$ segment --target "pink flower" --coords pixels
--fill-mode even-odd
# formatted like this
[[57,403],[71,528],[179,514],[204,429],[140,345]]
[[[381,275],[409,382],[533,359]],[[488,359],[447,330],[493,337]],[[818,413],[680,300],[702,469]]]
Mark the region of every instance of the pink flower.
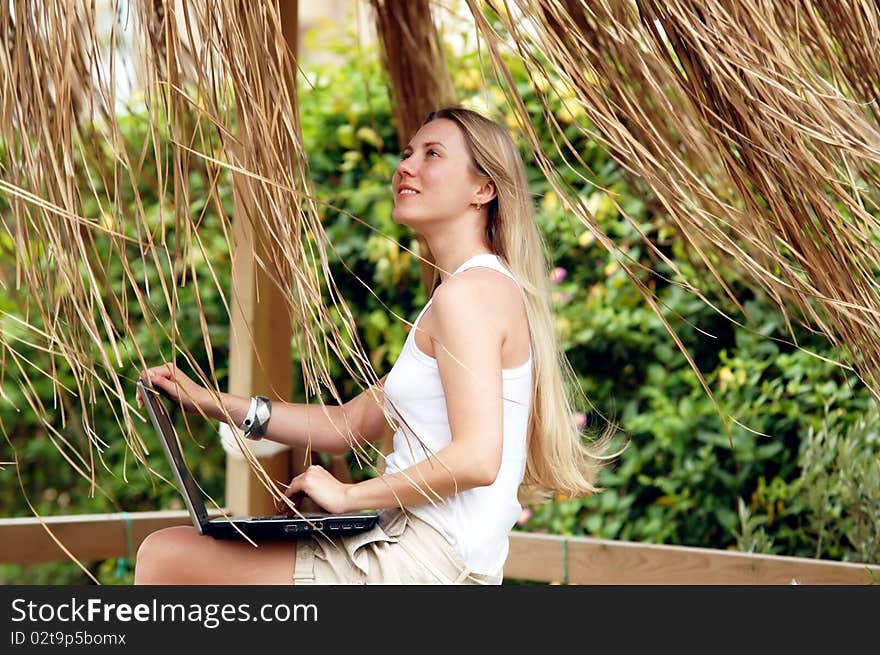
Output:
[[558,284],[562,282],[565,278],[567,274],[567,269],[560,267],[556,267],[553,271],[551,275],[551,280],[554,284]]
[[585,427],[587,422],[587,418],[584,412],[575,412],[573,417],[578,428],[580,429]]
[[530,519],[532,516],[532,511],[528,508],[523,508],[520,516],[517,521],[517,524],[521,526],[525,525]]
[[557,304],[568,303],[572,299],[573,295],[571,292],[564,292],[553,291],[551,294],[551,303]]

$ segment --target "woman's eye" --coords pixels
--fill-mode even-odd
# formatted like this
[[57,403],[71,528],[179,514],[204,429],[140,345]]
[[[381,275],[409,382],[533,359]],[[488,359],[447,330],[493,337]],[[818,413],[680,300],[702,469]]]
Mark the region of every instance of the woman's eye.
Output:
[[435,155],[439,156],[439,152],[435,150],[429,150],[428,153],[429,156]]

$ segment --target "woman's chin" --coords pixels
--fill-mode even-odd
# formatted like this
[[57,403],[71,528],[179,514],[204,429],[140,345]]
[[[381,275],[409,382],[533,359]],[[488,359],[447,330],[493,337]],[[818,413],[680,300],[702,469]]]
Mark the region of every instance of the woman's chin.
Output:
[[392,220],[397,223],[403,225],[409,225],[408,217],[405,213],[400,211],[397,208],[393,209],[391,214]]

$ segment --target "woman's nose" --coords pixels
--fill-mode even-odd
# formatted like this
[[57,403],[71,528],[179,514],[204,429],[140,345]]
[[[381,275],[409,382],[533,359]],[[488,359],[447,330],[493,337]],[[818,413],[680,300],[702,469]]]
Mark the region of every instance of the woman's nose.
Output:
[[413,161],[414,157],[412,155],[406,158],[401,159],[397,167],[397,171],[399,175],[404,176],[412,177],[415,171],[415,167]]

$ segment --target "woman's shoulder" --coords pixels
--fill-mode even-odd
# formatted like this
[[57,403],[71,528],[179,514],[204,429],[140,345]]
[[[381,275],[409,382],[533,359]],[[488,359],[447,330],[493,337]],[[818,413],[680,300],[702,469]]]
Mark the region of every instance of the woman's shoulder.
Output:
[[481,300],[485,302],[501,301],[506,302],[517,299],[521,293],[518,284],[515,279],[497,269],[484,266],[474,266],[451,276],[436,289],[432,297],[432,304],[439,301],[450,305],[459,302]]
[[481,267],[474,267],[460,272],[444,281],[434,292],[430,308],[424,324],[426,334],[415,334],[418,348],[434,357],[433,339],[437,339],[450,345],[458,339],[471,344],[482,343],[485,348],[492,350],[497,343],[502,347],[502,367],[514,368],[529,355],[529,330],[524,298],[516,282],[499,271]]
[[523,304],[521,292],[515,280],[496,269],[480,266],[467,269],[447,278],[434,292],[431,305],[435,315],[444,314],[448,318],[458,318],[466,320],[490,320],[494,322],[507,323],[522,310]]

